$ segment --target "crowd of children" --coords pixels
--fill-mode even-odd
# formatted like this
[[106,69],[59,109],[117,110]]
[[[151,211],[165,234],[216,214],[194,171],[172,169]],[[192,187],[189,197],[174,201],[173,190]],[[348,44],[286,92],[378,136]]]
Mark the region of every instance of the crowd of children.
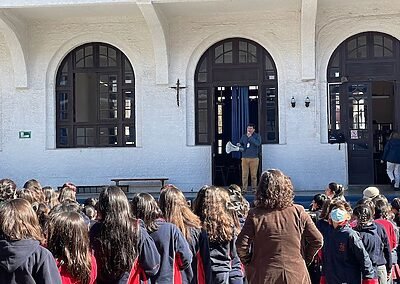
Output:
[[[324,246],[314,260],[313,265],[309,268],[312,283],[374,283],[385,284],[400,283],[400,273],[398,262],[399,231],[398,226],[399,212],[397,208],[400,203],[400,198],[395,198],[390,205],[388,201],[379,191],[377,187],[368,187],[363,192],[363,198],[357,202],[353,208],[346,201],[343,194],[336,196],[329,194],[323,197],[319,194],[315,196],[310,211],[317,212],[316,224],[324,238]],[[331,188],[339,186],[330,184],[325,193]]]
[[[110,284],[169,283],[214,284],[270,283],[270,270],[250,268],[252,262],[258,265],[274,265],[270,260],[261,260],[271,253],[281,256],[292,250],[289,262],[279,264],[278,270],[286,275],[277,275],[273,283],[340,283],[357,284],[376,283],[385,284],[400,283],[400,272],[397,255],[399,242],[400,208],[400,198],[395,198],[390,204],[384,196],[379,194],[379,189],[371,187],[364,190],[364,196],[352,209],[345,199],[343,186],[331,182],[323,194],[315,195],[307,215],[302,207],[293,204],[293,188],[289,179],[280,172],[275,170],[277,181],[281,176],[287,187],[279,187],[270,170],[262,176],[254,204],[250,205],[241,193],[240,187],[233,185],[228,188],[203,186],[190,206],[181,190],[170,184],[162,188],[158,200],[148,193],[137,193],[130,201],[118,186],[106,186],[97,198],[87,199],[83,205],[76,201],[76,187],[71,183],[64,184],[60,190],[41,186],[37,180],[28,180],[20,190],[11,179],[0,179],[0,283]],[[292,261],[297,265],[300,258],[302,263],[300,267],[307,265],[309,274],[302,275],[301,279],[287,275],[297,272],[285,265]],[[265,246],[270,242],[275,244],[273,249]],[[289,215],[297,216],[291,224]],[[286,245],[290,244],[290,249],[281,250]],[[268,200],[274,194],[275,201]],[[262,182],[264,175],[267,182]]]

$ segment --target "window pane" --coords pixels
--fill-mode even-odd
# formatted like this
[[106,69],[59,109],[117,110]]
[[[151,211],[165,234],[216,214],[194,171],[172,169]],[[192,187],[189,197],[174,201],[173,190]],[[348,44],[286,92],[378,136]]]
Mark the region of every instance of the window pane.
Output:
[[99,83],[100,89],[100,119],[114,119],[118,117],[118,97],[117,88],[118,90],[117,81],[117,75],[101,75]]
[[247,52],[243,51],[239,51],[239,63],[247,63]]
[[125,119],[130,119],[134,118],[134,92],[130,90],[126,90],[125,92],[124,90],[125,101],[124,105],[125,111]]
[[113,48],[101,45],[100,47],[99,45],[99,59],[100,57],[99,63],[100,67],[113,67],[117,66],[117,54],[115,49]]
[[85,49],[82,48],[78,49],[75,53],[75,59],[76,67],[84,67],[84,50]]
[[60,146],[68,146],[68,128],[63,127],[58,129],[59,135],[59,141],[58,141]]
[[197,108],[198,106],[197,112],[198,132],[198,137],[202,134],[207,134],[208,137],[208,101],[207,103],[208,98],[207,94],[207,90],[198,90],[197,99]]
[[208,134],[200,134],[199,133],[198,138],[199,143],[208,143]]
[[[93,43],[81,46],[72,51],[64,60],[57,73],[56,106],[57,140],[57,147],[89,147],[102,145],[107,146],[120,146],[135,145],[135,100],[134,95],[135,81],[133,69],[128,59],[117,49],[105,44]],[[126,124],[130,124],[126,131],[127,139],[124,134]],[[68,66],[68,62],[73,62],[72,66]],[[120,87],[124,87],[122,93]],[[115,119],[119,119],[117,125]]]
[[95,144],[95,133],[94,128],[88,127],[89,128],[80,127],[76,129],[76,145],[79,146],[94,146]]
[[198,73],[198,77],[197,81],[202,83],[207,82],[207,73]]
[[128,145],[134,145],[135,143],[135,132],[134,127],[130,126],[125,126],[125,144]]
[[117,56],[116,51],[112,48],[108,48],[109,65],[110,67],[114,67],[117,66]]
[[[215,55],[216,63],[220,63],[221,62],[217,62],[217,59],[221,57],[223,53],[223,45],[220,45],[216,47],[215,50]],[[221,59],[220,59],[221,61],[223,60]]]
[[367,38],[364,34],[364,36],[359,36],[347,42],[347,54],[348,58],[354,59],[359,58],[366,58],[367,56],[367,49],[366,42]]
[[328,104],[329,110],[328,108],[329,113],[328,122],[328,129],[331,130],[340,130],[341,126],[341,117],[340,96],[340,86],[339,84],[329,85],[329,99]]
[[257,57],[257,50],[255,45],[249,43],[248,48],[248,52],[255,57]]
[[64,121],[67,120],[68,120],[68,93],[64,92],[58,94],[59,115],[59,119]]
[[134,82],[134,75],[131,64],[130,63],[127,58],[126,60],[125,58],[124,63],[124,69],[125,71],[124,76],[124,80],[125,84],[133,84]]
[[205,57],[202,62],[199,68],[199,72],[207,72],[207,60],[206,60],[207,58]]
[[273,64],[271,58],[267,55],[265,55],[265,75],[264,75],[266,80],[276,80],[276,72]]
[[75,52],[75,66],[78,68],[92,67],[94,66],[93,53],[93,47],[91,46],[88,46],[80,48]]
[[268,57],[270,56],[265,56],[265,70],[274,70],[274,67],[272,62],[270,58]]
[[276,116],[277,108],[276,101],[277,103],[276,89],[274,88],[267,88],[266,93],[266,108],[267,106],[266,114],[267,118],[266,116],[267,127],[266,125],[267,132],[274,132],[276,129]]
[[224,43],[224,52],[231,51],[232,49],[232,42],[228,42]]
[[233,60],[232,56],[232,52],[226,52],[228,53],[224,53],[224,63],[232,63],[232,58]]
[[198,111],[199,126],[198,129],[199,133],[207,133],[208,127],[208,111],[205,109],[203,109]]
[[241,41],[239,41],[239,50],[242,51],[246,51],[247,53],[247,42]]
[[61,68],[61,73],[59,70],[59,75],[57,84],[60,86],[64,86],[68,85],[68,71],[69,67],[68,60],[66,60],[60,68]]
[[374,48],[374,57],[383,57],[383,52],[384,54],[383,47],[384,46],[375,45]]
[[366,45],[366,36],[364,35],[365,36],[360,36],[356,39],[358,39],[358,46],[362,46]]
[[96,94],[97,82],[95,73],[75,73],[75,90],[74,94],[75,102],[74,109],[75,107],[75,122],[97,122],[96,105]]
[[91,46],[89,46],[85,48],[85,67],[92,67],[94,66],[93,53],[93,47]]
[[99,132],[100,145],[117,145],[118,143],[118,136],[117,138],[118,128],[116,127],[100,127]]

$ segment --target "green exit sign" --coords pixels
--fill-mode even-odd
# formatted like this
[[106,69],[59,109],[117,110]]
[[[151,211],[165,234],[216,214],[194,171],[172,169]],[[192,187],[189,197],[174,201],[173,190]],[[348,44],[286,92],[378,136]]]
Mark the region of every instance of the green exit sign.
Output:
[[20,131],[19,134],[19,138],[22,139],[30,139],[31,137],[31,131]]

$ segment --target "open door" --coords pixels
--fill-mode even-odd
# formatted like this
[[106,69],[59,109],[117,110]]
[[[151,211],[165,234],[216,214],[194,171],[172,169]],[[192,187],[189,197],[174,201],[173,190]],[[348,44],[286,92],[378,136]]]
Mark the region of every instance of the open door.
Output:
[[228,155],[225,151],[225,146],[229,140],[234,144],[238,143],[241,137],[246,131],[248,123],[256,123],[256,131],[258,131],[258,103],[259,99],[258,90],[258,86],[222,86],[214,88],[215,106],[215,141],[213,145],[213,184],[219,186],[228,186],[231,184],[241,184],[241,156],[240,152],[232,152]]
[[345,96],[344,104],[345,103],[344,111],[348,113],[343,114],[343,116],[348,122],[344,124],[347,126],[347,131],[348,161],[348,170],[349,184],[374,184],[373,147],[372,109],[371,82],[360,82],[350,83],[350,82],[342,85]]

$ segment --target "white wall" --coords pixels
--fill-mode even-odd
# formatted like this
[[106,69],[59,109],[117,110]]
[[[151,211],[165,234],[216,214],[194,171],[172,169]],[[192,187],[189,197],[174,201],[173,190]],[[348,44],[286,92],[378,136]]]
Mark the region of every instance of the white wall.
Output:
[[[4,39],[0,38],[1,143],[0,162],[0,175],[13,178],[20,184],[32,177],[38,178],[43,184],[58,185],[68,180],[80,185],[92,185],[109,183],[110,178],[138,176],[167,176],[184,190],[197,190],[202,184],[211,184],[211,150],[209,146],[194,146],[194,70],[201,55],[217,41],[231,37],[242,37],[254,40],[268,50],[277,64],[279,84],[279,111],[280,145],[263,145],[263,168],[280,168],[291,177],[297,190],[321,189],[332,181],[346,184],[347,176],[346,147],[327,144],[326,87],[326,67],[331,54],[338,44],[354,33],[370,30],[386,32],[400,38],[399,19],[389,16],[349,17],[347,10],[321,5],[317,19],[316,56],[317,81],[301,81],[300,34],[300,12],[298,7],[277,10],[225,13],[212,11],[204,14],[168,18],[167,35],[169,62],[169,81],[173,83],[178,77],[188,88],[182,91],[180,108],[176,107],[176,92],[167,85],[156,84],[153,40],[145,20],[141,16],[129,17],[73,18],[46,21],[29,20],[27,55],[28,77],[28,89],[15,89],[9,49]],[[137,138],[138,148],[55,149],[55,116],[54,83],[56,71],[63,57],[76,46],[93,41],[107,42],[121,49],[131,61],[135,71],[136,82]],[[32,130],[32,139],[18,139],[19,130]],[[310,96],[311,104],[309,108],[304,107],[304,98]],[[293,95],[297,102],[296,108],[291,108],[290,99]],[[383,13],[390,12],[388,7]]]

